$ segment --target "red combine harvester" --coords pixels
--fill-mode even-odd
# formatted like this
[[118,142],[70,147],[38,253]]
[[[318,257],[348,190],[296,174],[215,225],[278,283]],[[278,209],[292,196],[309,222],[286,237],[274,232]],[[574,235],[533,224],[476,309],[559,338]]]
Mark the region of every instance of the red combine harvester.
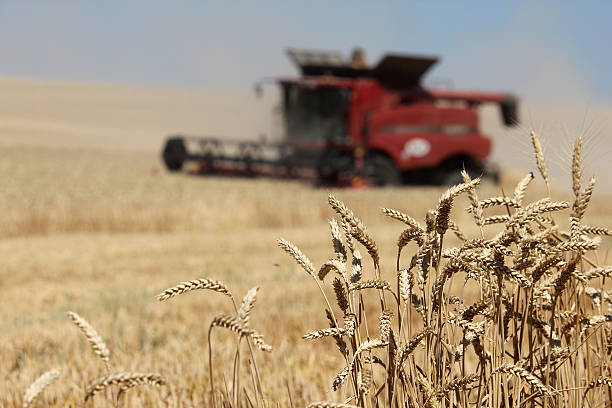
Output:
[[366,66],[358,51],[350,62],[336,53],[289,50],[288,54],[301,71],[302,77],[276,79],[282,91],[282,115],[284,126],[284,139],[280,142],[265,142],[235,141],[212,137],[170,136],[161,154],[169,171],[179,171],[186,162],[197,162],[196,172],[206,174],[308,178],[327,185],[395,185],[403,183],[434,184],[450,184],[460,181],[459,171],[464,168],[474,175],[486,174],[497,180],[498,173],[485,162],[491,151],[492,140],[480,132],[477,107],[482,103],[495,103],[499,105],[504,125],[511,126],[517,124],[517,99],[511,94],[428,89],[421,86],[421,78],[437,62],[437,58],[397,55],[385,55],[374,68]]

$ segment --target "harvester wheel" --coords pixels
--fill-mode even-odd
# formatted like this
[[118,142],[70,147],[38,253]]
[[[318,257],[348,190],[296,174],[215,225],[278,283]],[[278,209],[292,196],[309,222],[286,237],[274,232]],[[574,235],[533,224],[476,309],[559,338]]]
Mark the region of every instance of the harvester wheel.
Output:
[[400,185],[402,181],[401,173],[391,158],[380,154],[376,154],[366,157],[364,165],[364,175],[369,184],[373,186],[391,186]]
[[484,169],[481,165],[471,160],[464,160],[459,161],[459,160],[449,162],[444,165],[439,167],[437,171],[437,180],[436,184],[449,187],[463,183],[463,179],[461,173],[464,169],[472,179],[483,176]]
[[458,169],[452,169],[443,173],[439,174],[439,181],[437,182],[440,186],[449,187],[454,186],[463,182],[463,179],[461,174],[461,170],[457,168]]
[[186,148],[184,142],[182,138],[169,138],[167,141],[162,154],[164,162],[166,166],[169,171],[178,171],[182,169],[183,164],[187,157],[187,153]]
[[353,168],[352,156],[337,149],[327,149],[322,152],[317,160],[317,172],[319,180],[318,182],[323,185],[336,185],[348,182],[347,181],[347,174],[349,174]]

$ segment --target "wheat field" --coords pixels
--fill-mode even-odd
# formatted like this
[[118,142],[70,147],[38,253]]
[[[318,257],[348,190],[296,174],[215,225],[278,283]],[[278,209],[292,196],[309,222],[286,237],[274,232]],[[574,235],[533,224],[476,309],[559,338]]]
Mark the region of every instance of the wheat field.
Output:
[[[61,378],[41,395],[39,403],[50,406],[80,406],[87,385],[107,371],[65,313],[72,310],[89,320],[110,349],[110,362],[123,370],[162,373],[169,383],[157,391],[144,388],[126,394],[126,406],[198,406],[208,399],[207,332],[210,321],[220,312],[232,313],[231,304],[221,296],[196,292],[159,305],[155,294],[179,282],[196,278],[220,279],[239,297],[253,287],[261,287],[251,320],[275,349],[258,357],[270,404],[301,406],[313,400],[338,400],[329,383],[343,362],[328,350],[335,345],[329,339],[316,344],[300,339],[305,333],[327,325],[322,303],[308,276],[276,247],[276,239],[289,236],[318,266],[329,258],[328,219],[334,215],[326,202],[329,191],[298,182],[209,178],[161,172],[153,154],[3,146],[3,174],[13,174],[3,188],[0,221],[3,300],[0,315],[3,331],[0,395],[4,406],[20,405],[26,387],[47,369],[60,368]],[[437,203],[441,188],[408,188],[332,191],[364,219],[380,249],[382,274],[393,276],[397,237],[403,228],[380,213],[380,207],[396,208],[417,219]],[[215,357],[220,373],[232,365],[232,336],[215,332]],[[603,197],[595,197],[586,218],[591,225],[612,225]],[[453,212],[456,222],[468,224],[472,216],[460,208],[470,204],[465,197]],[[546,192],[542,181],[534,181],[533,191],[527,191],[527,199]],[[483,185],[480,195],[499,195],[499,186]],[[509,178],[501,187],[510,191],[518,178]],[[95,406],[106,406],[112,397],[94,399]],[[599,254],[604,264],[607,250]],[[466,234],[478,234],[474,226]],[[560,199],[569,195],[558,192]]]
[[[0,201],[0,279],[3,295],[0,310],[2,339],[0,351],[0,406],[158,406],[162,407],[223,406],[304,406],[315,401],[334,401],[317,406],[376,406],[376,401],[412,406],[475,406],[478,366],[478,356],[470,349],[462,368],[468,376],[443,379],[444,365],[419,374],[431,361],[424,357],[434,337],[457,342],[456,335],[442,334],[440,324],[431,319],[431,329],[423,330],[419,309],[410,305],[403,332],[397,325],[398,309],[380,307],[381,281],[399,284],[397,267],[398,237],[407,227],[397,220],[412,217],[426,226],[426,213],[433,209],[442,214],[448,199],[453,202],[450,217],[470,240],[481,238],[467,188],[450,193],[441,187],[355,190],[322,190],[300,182],[251,179],[206,178],[164,172],[155,152],[39,143],[20,144],[8,138],[0,143],[2,186]],[[607,406],[610,402],[610,346],[606,316],[610,314],[609,303],[602,299],[596,326],[579,321],[585,332],[563,340],[561,353],[579,351],[581,358],[570,358],[573,383],[566,368],[558,378],[548,377],[546,382],[515,365],[485,364],[489,373],[495,371],[481,406],[539,406],[545,394],[549,406],[571,402],[571,406]],[[329,276],[320,283],[337,317],[337,327],[331,330],[325,311],[329,307],[306,269],[293,245],[312,261],[316,273],[340,248],[331,242],[329,219],[355,224],[345,230],[361,251],[364,283],[377,277],[364,301],[349,299],[344,320]],[[407,346],[416,338],[414,356],[405,360],[414,401],[377,388],[385,382],[381,372],[363,369],[388,352],[391,336]],[[429,308],[437,298],[447,318],[457,311],[455,297],[460,297],[462,308],[487,297],[486,286],[462,285],[458,278],[437,290],[434,272],[422,284],[440,297],[424,295],[423,301]],[[550,194],[534,163],[530,168],[506,172],[501,185],[479,184],[479,199],[512,194],[525,175],[534,170],[536,176],[525,191],[524,206]],[[612,227],[607,197],[595,191],[581,224]],[[560,209],[558,231],[572,230],[569,219],[576,194],[553,186],[550,195],[552,202],[565,202]],[[339,353],[332,334],[361,332],[363,343],[349,344],[349,354]],[[482,340],[495,363],[503,362],[494,328],[488,327]],[[402,266],[407,268],[416,253],[432,262],[435,251],[410,244],[403,250]],[[603,237],[598,250],[584,255],[598,265],[608,265],[609,238]],[[443,235],[443,249],[465,245],[452,233],[441,234],[442,220],[427,232],[433,237]],[[353,356],[354,365],[346,383],[333,392],[333,382]],[[520,273],[509,280],[508,289],[514,291],[518,317],[522,291]],[[249,349],[236,334],[271,346],[272,352]],[[553,294],[565,267],[560,262],[551,273]],[[568,306],[581,285],[577,280],[564,295],[563,304]],[[581,291],[577,312],[595,315]],[[582,388],[556,395],[557,385],[581,383]],[[236,311],[224,288],[228,287],[243,314],[237,321]],[[487,210],[487,216],[506,216],[509,210],[503,207]],[[242,341],[239,369],[234,368],[237,339]],[[548,243],[553,232],[543,227],[539,240]],[[509,315],[509,328],[517,328],[522,319]],[[596,284],[609,295],[610,283],[603,279]],[[577,191],[582,195],[589,179],[585,174]],[[381,207],[398,210],[391,218],[381,212]],[[252,307],[243,307],[240,300],[248,293]],[[252,376],[254,355],[260,379]],[[360,218],[359,223],[344,209],[344,204]],[[504,229],[492,225],[489,238]],[[215,397],[211,399],[211,370],[214,378]],[[582,397],[591,380],[595,390]],[[352,312],[361,316],[350,328]],[[533,335],[545,344],[551,336]],[[331,277],[340,263],[327,267]],[[348,247],[348,238],[341,233],[338,238]],[[194,279],[205,279],[182,286],[178,285]],[[366,235],[361,234],[362,223],[368,226]]]
[[[71,309],[88,319],[107,342],[116,365],[131,371],[140,368],[164,373],[170,380],[179,406],[191,406],[205,399],[207,375],[205,334],[208,323],[217,312],[230,310],[222,298],[195,294],[176,301],[179,305],[156,304],[155,295],[162,289],[180,281],[199,277],[220,278],[240,294],[257,285],[262,286],[252,320],[273,330],[275,351],[261,362],[271,375],[276,401],[287,403],[287,382],[296,404],[323,397],[329,377],[337,365],[335,359],[323,360],[299,339],[311,326],[319,326],[326,320],[304,275],[275,247],[279,236],[290,236],[323,261],[327,251],[327,221],[332,215],[326,202],[328,190],[319,190],[300,182],[207,178],[150,171],[160,163],[154,154],[21,147],[3,147],[3,174],[13,174],[4,187],[0,225],[1,278],[4,296],[0,313],[4,335],[1,370],[5,379],[0,390],[5,405],[18,404],[27,385],[47,367],[62,367],[64,379],[45,393],[47,403],[62,406],[69,401],[79,401],[87,382],[104,370],[65,314]],[[415,215],[436,200],[439,188],[416,190],[340,191],[340,196],[371,217],[364,217],[392,256],[399,228],[377,212],[381,204],[403,208],[408,199]],[[314,363],[321,365],[322,370],[309,370]]]

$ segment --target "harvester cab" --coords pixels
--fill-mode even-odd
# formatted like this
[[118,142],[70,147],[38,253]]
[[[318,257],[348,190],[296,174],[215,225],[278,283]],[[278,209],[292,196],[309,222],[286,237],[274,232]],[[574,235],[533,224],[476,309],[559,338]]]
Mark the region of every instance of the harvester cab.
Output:
[[434,57],[386,55],[374,66],[368,66],[362,51],[353,54],[352,60],[346,60],[339,53],[292,50],[287,53],[302,75],[296,78],[281,78],[277,80],[281,90],[284,140],[274,143],[258,143],[206,138],[173,137],[168,140],[162,155],[169,170],[180,169],[184,161],[193,160],[199,162],[198,171],[204,173],[312,178],[323,184],[348,185],[364,179],[370,185],[391,185],[403,183],[451,184],[459,181],[459,171],[464,168],[474,175],[486,174],[496,177],[486,162],[491,150],[491,139],[480,132],[477,107],[483,103],[495,103],[499,105],[504,124],[511,126],[517,123],[517,99],[510,94],[427,89],[422,86],[421,79],[438,60]]

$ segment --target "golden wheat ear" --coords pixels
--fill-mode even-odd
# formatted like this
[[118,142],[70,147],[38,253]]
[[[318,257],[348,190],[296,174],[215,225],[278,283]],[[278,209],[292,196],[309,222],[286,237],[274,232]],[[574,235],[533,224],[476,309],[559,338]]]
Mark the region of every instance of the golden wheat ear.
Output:
[[255,303],[257,299],[257,295],[260,288],[261,287],[257,286],[249,290],[243,299],[240,308],[238,312],[238,316],[240,320],[244,323],[244,325],[248,326],[250,314],[254,307]]
[[224,314],[220,314],[215,317],[211,323],[211,327],[223,327],[235,333],[240,336],[250,337],[258,348],[263,351],[270,352],[272,351],[272,347],[264,342],[263,337],[261,334],[245,325],[235,317]]
[[346,334],[346,328],[335,327],[337,328],[330,328],[312,331],[302,336],[302,339],[309,340],[319,339],[325,337],[340,336]]
[[520,206],[522,205],[522,201],[524,197],[527,188],[529,184],[534,178],[533,172],[529,172],[523,179],[521,179],[515,188],[514,192],[514,196],[513,198],[516,203]]
[[534,374],[527,370],[521,367],[510,364],[505,364],[500,366],[492,371],[492,374],[499,373],[509,374],[515,376],[519,377],[529,384],[537,393],[541,395],[550,397],[553,395],[550,389],[541,382]]
[[332,402],[328,401],[321,401],[319,402],[315,402],[308,405],[307,408],[358,408],[357,406],[349,404]]
[[478,380],[480,376],[479,374],[470,374],[463,377],[458,378],[448,383],[441,388],[436,392],[436,399],[441,400],[446,397],[452,392],[456,390],[463,389],[468,385]]
[[538,169],[546,185],[548,192],[550,196],[550,188],[548,168],[545,162],[545,158],[543,149],[540,140],[535,131],[531,130],[530,133],[531,140],[535,155],[536,163]]
[[38,396],[46,388],[54,382],[59,378],[60,372],[58,369],[53,369],[46,372],[36,379],[27,389],[24,395],[23,399],[22,408],[27,408],[31,406]]
[[332,243],[334,250],[334,252],[340,261],[346,262],[347,258],[347,252],[345,247],[342,241],[342,237],[341,233],[340,228],[337,222],[334,218],[329,219],[330,230],[331,228]]
[[296,246],[289,241],[283,238],[278,240],[278,245],[294,259],[307,273],[313,277],[315,277],[315,269],[313,264],[307,256],[303,254],[301,250]]
[[407,225],[409,229],[421,232],[425,232],[425,230],[418,221],[404,213],[400,211],[387,208],[381,208],[382,213],[388,217],[395,219],[402,222]]
[[449,227],[450,219],[450,212],[452,208],[454,199],[462,193],[474,188],[481,182],[480,178],[477,178],[468,182],[457,185],[450,188],[443,193],[439,200],[437,210],[436,209],[435,226],[436,230],[439,235],[443,235]]
[[581,182],[583,173],[582,158],[582,144],[583,140],[582,137],[578,137],[575,142],[572,157],[572,164],[571,168],[572,178],[572,187],[575,197],[578,198],[580,194],[581,188]]
[[336,276],[332,284],[336,298],[337,303],[340,309],[344,313],[346,313],[349,307],[349,302],[347,296],[345,283]]
[[220,281],[202,278],[183,282],[175,286],[167,289],[156,296],[159,301],[164,301],[182,294],[196,290],[204,289],[223,294],[233,299],[233,297],[228,287]]
[[328,201],[330,205],[336,212],[349,226],[348,231],[352,237],[364,246],[373,260],[375,268],[378,268],[380,264],[380,256],[377,245],[374,240],[369,234],[365,225],[350,209],[348,209],[344,203],[333,196],[329,194]]
[[585,391],[588,391],[596,387],[606,386],[611,387],[612,387],[612,377],[600,377],[595,379],[591,380],[587,386],[587,390]]
[[393,314],[390,310],[384,310],[379,317],[379,325],[380,339],[384,342],[388,342],[390,338],[391,330],[391,322]]
[[[483,210],[478,197],[475,186],[468,190],[468,195],[471,205],[472,211],[471,211],[474,216],[474,220],[476,225],[480,227],[484,226],[484,221]],[[470,183],[472,180],[468,173],[464,170],[461,171],[461,175],[464,183]]]
[[161,386],[166,384],[166,380],[159,374],[155,373],[142,373],[120,372],[118,373],[110,374],[97,379],[87,387],[85,394],[85,403],[87,401],[101,391],[113,385],[119,385],[122,392],[139,385],[146,385]]
[[70,311],[66,313],[68,316],[86,338],[95,354],[109,367],[110,361],[109,362],[110,351],[101,337],[89,322],[76,313]]

